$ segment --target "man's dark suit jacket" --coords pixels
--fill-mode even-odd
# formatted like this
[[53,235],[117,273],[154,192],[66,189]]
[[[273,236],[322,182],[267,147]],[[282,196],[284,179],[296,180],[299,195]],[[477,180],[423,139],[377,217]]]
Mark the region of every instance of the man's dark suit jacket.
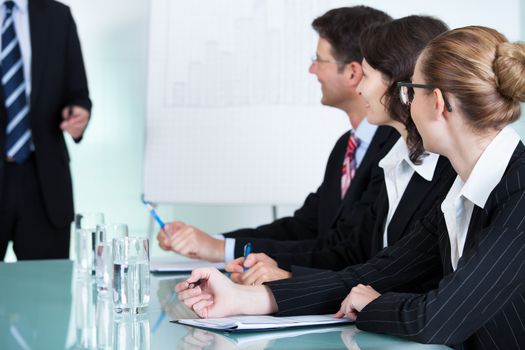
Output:
[[[483,209],[475,206],[472,215],[462,256],[455,272],[451,266],[449,236],[439,202],[413,231],[391,247],[386,248],[367,263],[350,267],[340,272],[323,271],[315,274],[268,283],[278,304],[280,315],[323,314],[336,312],[352,287],[359,283],[370,285],[382,294],[363,309],[358,315],[356,322],[358,329],[401,336],[418,342],[447,344],[460,349],[521,349],[525,343],[525,149],[521,142],[517,147],[501,180],[491,193]],[[424,294],[391,292],[396,289],[413,290],[421,283],[431,278],[437,268],[444,274],[437,288]]]
[[[65,227],[72,221],[74,212],[71,179],[69,167],[69,158],[63,134],[59,126],[62,120],[62,109],[69,105],[78,105],[90,110],[91,106],[83,60],[75,23],[67,6],[51,0],[29,0],[28,5],[32,56],[31,73],[30,120],[38,178],[48,216],[52,224],[57,227]],[[5,130],[7,121],[5,106],[1,103],[0,112],[0,130]],[[0,132],[0,151],[5,155],[5,132]],[[4,158],[0,156],[0,184],[3,177]]]
[[[341,270],[351,265],[364,263],[383,249],[383,239],[385,223],[388,214],[389,204],[386,185],[383,180],[380,192],[373,205],[363,212],[363,219],[356,225],[347,229],[343,226],[338,230],[334,230],[332,235],[316,240],[292,242],[285,242],[284,247],[289,249],[291,253],[270,255],[278,262],[280,267],[293,272],[295,275],[309,272],[309,269],[303,269],[295,266],[311,267],[321,269]],[[415,224],[430,211],[436,201],[440,201],[447,193],[456,177],[455,172],[447,158],[439,157],[432,181],[427,181],[417,173],[413,174],[392,217],[388,227],[388,246],[393,245],[403,237],[408,232],[410,227]],[[382,168],[378,171],[383,173]]]
[[236,239],[235,250],[235,257],[242,256],[244,243],[251,242],[253,252],[270,252],[281,249],[279,241],[316,239],[325,236],[342,222],[358,222],[361,217],[355,209],[355,204],[360,202],[364,205],[373,203],[378,193],[382,179],[378,177],[374,179],[376,183],[372,183],[372,171],[377,168],[377,164],[391,148],[400,135],[394,129],[386,126],[381,126],[377,130],[343,200],[341,198],[341,169],[347,145],[349,131],[341,136],[334,147],[328,160],[323,181],[317,192],[309,194],[302,207],[297,210],[292,217],[288,217],[277,220],[270,224],[251,229],[243,229],[227,233],[223,236]]

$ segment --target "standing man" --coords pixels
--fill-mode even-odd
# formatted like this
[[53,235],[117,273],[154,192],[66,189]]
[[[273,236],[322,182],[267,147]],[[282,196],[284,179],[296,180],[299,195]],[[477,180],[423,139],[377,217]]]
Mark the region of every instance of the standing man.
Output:
[[365,117],[366,109],[365,101],[356,90],[363,74],[361,64],[362,56],[359,44],[359,38],[362,31],[369,26],[376,23],[382,23],[392,20],[387,14],[372,8],[363,6],[333,9],[313,21],[312,26],[319,35],[317,50],[309,71],[316,76],[321,85],[322,97],[322,104],[339,109],[346,113],[352,130],[344,134],[335,144],[328,161],[323,182],[316,192],[308,195],[303,205],[293,215],[253,229],[243,229],[224,234],[225,240],[216,239],[196,228],[181,222],[170,223],[166,230],[174,233],[169,236],[163,231],[159,232],[158,237],[161,248],[192,257],[213,261],[229,261],[242,255],[244,243],[251,242],[253,252],[279,253],[287,252],[287,246],[281,241],[290,240],[296,241],[315,239],[324,236],[344,237],[344,229],[350,224],[359,220],[359,210],[355,210],[356,203],[371,203],[379,191],[382,177],[372,180],[372,172],[378,168],[377,164],[390,149],[400,134],[389,127],[379,127],[369,124]]
[[68,258],[70,235],[69,225],[73,218],[73,198],[68,154],[63,134],[65,130],[76,142],[80,141],[90,117],[91,106],[83,60],[75,23],[68,7],[53,0],[0,0],[1,41],[0,66],[1,80],[0,125],[0,199],[0,260],[4,257],[8,242],[13,241],[15,254],[19,260]]

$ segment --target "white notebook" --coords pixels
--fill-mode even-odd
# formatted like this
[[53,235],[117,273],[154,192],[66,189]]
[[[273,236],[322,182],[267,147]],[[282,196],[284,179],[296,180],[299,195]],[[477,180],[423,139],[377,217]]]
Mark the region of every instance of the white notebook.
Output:
[[228,331],[260,331],[311,326],[320,326],[344,324],[353,323],[353,321],[347,318],[338,319],[333,317],[333,313],[328,315],[317,315],[297,316],[285,317],[263,316],[239,316],[224,318],[192,319],[180,319],[172,322],[205,329]]
[[190,272],[196,268],[207,267],[214,267],[220,270],[224,270],[225,264],[223,263],[215,263],[199,260],[194,259],[190,260],[187,259],[183,261],[169,258],[156,258],[150,260],[150,272]]

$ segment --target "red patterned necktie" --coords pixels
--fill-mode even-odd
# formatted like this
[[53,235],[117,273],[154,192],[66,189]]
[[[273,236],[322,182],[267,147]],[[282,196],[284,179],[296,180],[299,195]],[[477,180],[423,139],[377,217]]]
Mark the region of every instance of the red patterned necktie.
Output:
[[344,198],[352,180],[354,176],[356,169],[355,152],[359,144],[359,139],[357,138],[352,130],[349,137],[342,168],[341,187],[341,198]]

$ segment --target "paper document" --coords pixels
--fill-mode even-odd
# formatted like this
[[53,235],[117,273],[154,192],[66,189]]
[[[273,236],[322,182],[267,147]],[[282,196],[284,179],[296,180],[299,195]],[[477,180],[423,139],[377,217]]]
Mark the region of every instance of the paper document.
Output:
[[220,270],[224,270],[225,263],[215,263],[199,260],[190,260],[178,261],[172,258],[160,258],[156,259],[151,259],[150,264],[150,272],[190,272],[194,269],[204,267],[214,267]]
[[313,315],[285,317],[263,316],[239,316],[224,318],[194,319],[180,319],[173,322],[196,327],[215,330],[230,331],[260,331],[298,327],[313,326],[320,326],[342,324],[353,323],[353,321],[347,318],[338,319],[333,317],[333,313],[328,315]]

